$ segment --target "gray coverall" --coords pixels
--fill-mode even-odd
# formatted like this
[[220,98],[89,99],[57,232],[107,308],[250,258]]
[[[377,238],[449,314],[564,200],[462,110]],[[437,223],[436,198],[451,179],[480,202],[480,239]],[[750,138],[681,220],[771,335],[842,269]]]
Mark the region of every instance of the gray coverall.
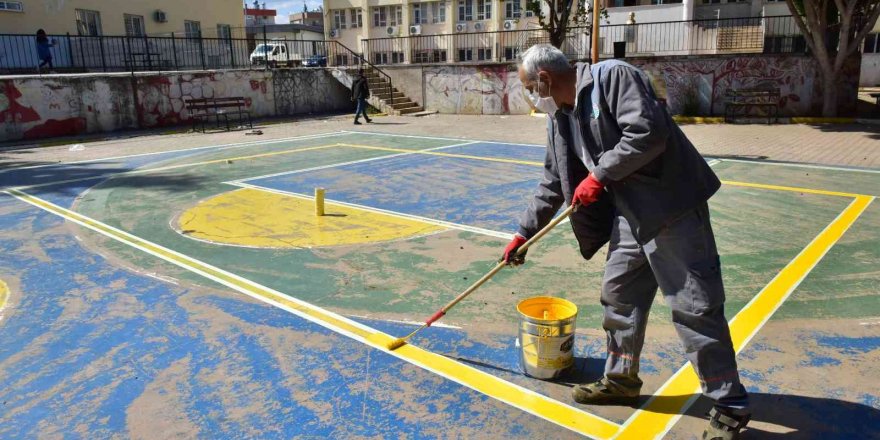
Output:
[[643,72],[624,62],[613,60],[592,65],[577,64],[577,97],[574,110],[561,110],[548,119],[548,143],[544,176],[520,223],[519,234],[530,237],[548,223],[563,204],[570,204],[574,190],[590,171],[607,189],[599,201],[575,212],[570,219],[583,256],[589,260],[606,242],[609,246],[601,298],[605,313],[603,326],[607,333],[608,355],[604,374],[609,381],[628,388],[640,388],[639,362],[649,311],[658,286],[671,310],[676,330],[701,381],[703,393],[718,405],[736,409],[748,406],[747,392],[740,382],[729,330],[724,314],[725,297],[717,251],[706,201],[720,188],[720,181],[655,97],[650,81]]

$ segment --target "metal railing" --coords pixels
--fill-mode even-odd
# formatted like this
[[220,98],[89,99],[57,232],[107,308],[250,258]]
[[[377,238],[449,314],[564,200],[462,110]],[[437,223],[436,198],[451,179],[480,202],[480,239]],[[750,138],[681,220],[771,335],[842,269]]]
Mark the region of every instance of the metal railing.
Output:
[[[541,29],[411,36],[362,40],[361,54],[334,41],[269,39],[266,32],[250,34],[245,38],[210,38],[173,34],[169,36],[102,36],[50,35],[52,62],[50,70],[60,72],[190,70],[245,68],[267,68],[279,65],[303,65],[358,66],[365,63],[373,71],[376,65],[410,63],[491,62],[514,61],[521,52],[535,44],[550,42],[547,32]],[[735,53],[803,53],[807,46],[791,16],[717,19],[601,26],[599,34],[600,56],[607,57],[618,55],[633,56],[648,56]],[[40,62],[35,35],[0,34],[0,73],[35,73]],[[590,56],[591,36],[588,28],[570,28],[562,49],[571,59],[584,59]]]
[[[329,60],[329,55],[336,42],[319,40],[270,39],[264,34],[250,34],[245,38],[210,38],[173,33],[167,36],[83,36],[66,34],[48,36],[52,65],[44,68],[50,71],[61,72],[192,70],[247,68],[266,68],[281,65],[301,65],[312,58],[318,58],[314,65],[326,65]],[[41,62],[35,36],[16,34],[0,34],[0,73],[36,73]],[[267,49],[255,51],[261,46]]]
[[[600,26],[599,39],[600,57],[615,56],[615,47],[626,56],[651,56],[735,53],[803,53],[806,48],[803,38],[791,16],[774,16],[724,19],[716,19]],[[411,36],[362,40],[364,56],[375,64],[468,62],[503,62],[515,60],[518,54],[535,44],[550,42],[548,33],[541,29]],[[590,57],[591,37],[589,27],[568,28],[566,39],[561,48],[571,59],[584,59]]]

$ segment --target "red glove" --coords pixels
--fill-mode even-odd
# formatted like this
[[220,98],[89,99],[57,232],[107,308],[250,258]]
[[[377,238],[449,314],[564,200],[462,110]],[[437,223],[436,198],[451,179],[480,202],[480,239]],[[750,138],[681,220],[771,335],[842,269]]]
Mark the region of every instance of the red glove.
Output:
[[577,187],[573,196],[572,205],[578,204],[579,205],[585,206],[598,201],[604,189],[604,185],[595,178],[593,174],[589,174],[587,178],[582,181]]
[[525,251],[519,256],[516,255],[518,249],[527,242],[526,238],[518,234],[516,234],[510,243],[505,248],[502,260],[508,264],[519,265],[524,263],[525,255]]

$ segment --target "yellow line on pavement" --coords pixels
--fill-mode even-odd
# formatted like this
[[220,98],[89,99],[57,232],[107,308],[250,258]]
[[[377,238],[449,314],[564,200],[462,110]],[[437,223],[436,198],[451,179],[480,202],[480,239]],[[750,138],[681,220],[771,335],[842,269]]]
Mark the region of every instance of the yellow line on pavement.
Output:
[[859,194],[824,190],[785,186],[764,184],[744,182],[721,180],[722,184],[739,187],[783,191],[796,192],[808,194],[835,196],[855,198],[860,197],[871,197],[866,195]]
[[9,294],[9,290],[7,284],[0,279],[0,311],[3,310],[8,300]]
[[288,311],[305,319],[380,350],[519,409],[581,434],[600,439],[607,439],[620,428],[617,424],[504,380],[482,371],[412,345],[405,345],[390,353],[386,347],[395,338],[350,319],[274,290],[211,265],[174,251],[16,189],[9,189],[5,192],[25,202],[106,236],[224,285],[258,300]]
[[[802,281],[867,208],[875,197],[858,195],[849,206],[810,243],[760,292],[730,321],[730,331],[736,353],[744,348]],[[622,426],[620,432],[613,438],[641,440],[660,438],[674,425],[693,400],[701,391],[699,379],[691,365],[687,364],[676,372],[645,405],[630,417]]]

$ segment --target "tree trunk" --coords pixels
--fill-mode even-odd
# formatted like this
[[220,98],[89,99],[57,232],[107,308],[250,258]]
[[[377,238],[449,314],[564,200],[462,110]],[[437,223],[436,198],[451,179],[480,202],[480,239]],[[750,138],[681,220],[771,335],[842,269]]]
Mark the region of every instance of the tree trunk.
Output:
[[550,42],[551,45],[561,50],[563,44],[565,40],[565,32],[559,32],[559,29],[554,29],[553,31],[549,32]]
[[822,117],[836,117],[838,112],[838,96],[839,86],[837,83],[835,74],[831,68],[825,68],[825,66],[820,66],[820,76],[823,86]]

